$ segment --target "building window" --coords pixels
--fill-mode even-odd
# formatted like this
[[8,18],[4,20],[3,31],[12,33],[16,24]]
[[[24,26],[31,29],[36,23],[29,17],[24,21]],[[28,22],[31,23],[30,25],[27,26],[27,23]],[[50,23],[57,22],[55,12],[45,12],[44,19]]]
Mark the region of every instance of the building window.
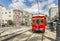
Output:
[[6,19],[5,21],[7,21]]
[[10,11],[9,13],[11,13]]
[[7,12],[4,13],[7,14]]
[[3,15],[3,12],[2,13]]
[[13,16],[15,16],[14,14]]
[[44,23],[44,19],[40,19],[40,23]]
[[8,16],[11,17],[11,15]]

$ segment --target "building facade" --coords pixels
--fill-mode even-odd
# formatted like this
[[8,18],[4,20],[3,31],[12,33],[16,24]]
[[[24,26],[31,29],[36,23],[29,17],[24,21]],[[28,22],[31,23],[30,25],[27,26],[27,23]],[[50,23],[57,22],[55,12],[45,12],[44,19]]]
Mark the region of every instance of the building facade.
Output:
[[9,20],[12,20],[13,22],[13,15],[14,15],[12,10],[9,10],[5,8],[2,6],[0,6],[0,24],[2,25],[3,24],[7,24],[8,19]]
[[12,20],[13,22],[13,15],[14,15],[12,10],[8,10],[4,9],[2,12],[2,21],[5,25],[6,24],[8,20]]
[[26,11],[23,11],[22,16],[22,20],[25,25],[30,26],[32,21],[31,22],[32,16],[32,14]]
[[13,12],[14,12],[14,16],[13,17],[15,26],[20,26],[20,10],[16,9],[14,9]]
[[51,7],[49,10],[49,18],[50,20],[54,20],[55,16],[57,17],[58,15],[58,7]]
[[5,7],[0,6],[0,21],[1,23],[0,24],[4,24],[2,23],[7,24],[8,19],[9,20],[12,20],[13,21],[15,25],[21,25],[19,24],[24,23],[26,25],[31,25],[32,20],[31,22],[32,14],[26,11],[22,11],[18,9],[15,9],[11,10],[13,9],[9,10],[4,8]]
[[0,25],[1,27],[2,19],[2,12],[3,6],[0,5]]

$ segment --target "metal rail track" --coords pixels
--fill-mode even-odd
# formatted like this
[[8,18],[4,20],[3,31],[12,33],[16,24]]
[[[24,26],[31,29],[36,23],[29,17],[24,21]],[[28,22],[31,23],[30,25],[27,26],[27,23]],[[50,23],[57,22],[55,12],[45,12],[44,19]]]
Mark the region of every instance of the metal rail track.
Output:
[[[28,41],[31,38],[31,36],[33,36],[33,35],[36,34],[35,32],[34,34],[32,33],[31,35],[29,35],[29,37],[25,41]],[[41,37],[41,41],[43,41],[44,40],[44,33],[41,33],[39,35],[41,34],[42,37]],[[38,33],[37,34],[38,34]]]
[[[6,31],[9,29],[7,29],[1,32],[0,31],[0,35]],[[1,39],[1,35],[0,37]],[[6,35],[5,34],[5,36],[6,36]]]
[[23,30],[21,30],[19,31],[8,35],[4,36],[1,37],[1,41],[7,41],[21,34],[30,30],[29,28],[29,30],[21,32],[19,32]]
[[[32,30],[30,29],[26,31],[20,33],[20,31],[14,33],[4,36],[1,37],[4,38],[0,41],[7,41],[19,35],[24,34],[22,33]],[[24,41],[28,41],[31,37],[32,36],[36,33],[33,34],[32,32],[32,34],[28,36],[28,38]],[[43,41],[44,34],[42,33],[41,41]],[[21,31],[22,31],[22,30],[21,29]]]

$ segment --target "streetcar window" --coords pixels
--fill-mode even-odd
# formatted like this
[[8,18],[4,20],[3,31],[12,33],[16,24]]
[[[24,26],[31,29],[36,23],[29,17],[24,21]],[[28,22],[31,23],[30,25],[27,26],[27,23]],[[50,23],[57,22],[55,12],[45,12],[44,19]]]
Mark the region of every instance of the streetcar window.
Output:
[[38,24],[40,23],[38,18],[36,21],[37,25]]
[[35,20],[31,21],[34,23],[35,23]]
[[40,19],[40,23],[44,23],[44,19]]

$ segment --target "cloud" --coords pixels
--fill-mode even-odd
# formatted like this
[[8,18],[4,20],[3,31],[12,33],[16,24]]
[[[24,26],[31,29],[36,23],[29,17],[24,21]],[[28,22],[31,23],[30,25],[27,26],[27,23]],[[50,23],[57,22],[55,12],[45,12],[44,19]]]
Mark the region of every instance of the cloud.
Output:
[[[29,12],[34,14],[35,12],[35,14],[38,13],[38,7],[36,1],[37,0],[29,0],[27,1],[33,2],[31,7],[25,5],[24,2],[27,0],[12,0],[12,2],[9,6],[9,7],[14,9],[17,8],[22,10],[22,9]],[[41,13],[48,14],[49,8],[53,7],[57,7],[57,4],[56,6],[54,2],[53,4],[54,0],[45,0],[47,1],[43,0],[41,1],[44,1],[40,3],[39,1],[39,12]],[[42,9],[45,5],[47,8],[46,8],[42,10]]]
[[16,0],[12,0],[12,3],[16,2]]
[[44,11],[43,12],[43,13],[49,15],[49,9],[52,7],[59,7],[53,2],[56,0],[47,0],[49,1],[44,1],[42,4],[42,9],[46,4],[47,8],[46,7]]
[[15,0],[12,0],[12,2],[9,6],[9,8],[15,9],[15,8],[19,9],[23,9],[27,7],[26,6],[23,2],[25,1],[23,0],[17,0],[19,1]]
[[48,4],[50,4],[54,2],[54,0],[48,0]]
[[[30,8],[26,8],[23,10],[29,11],[27,12],[38,13],[38,7],[37,9],[38,5],[36,4],[35,4]],[[41,3],[39,3],[39,9],[41,9],[41,5],[40,7]]]
[[[46,1],[42,0],[44,1],[41,3],[39,3],[39,10],[40,8],[39,12],[42,13],[46,13],[44,14],[48,13],[48,10],[46,9],[49,9],[49,5],[51,5],[52,4],[54,0],[50,0]],[[38,12],[37,2],[36,4],[34,3],[31,8],[29,8],[23,9],[29,12],[35,13],[39,13]],[[44,10],[41,9],[46,5],[48,7]]]
[[49,8],[53,7],[57,7],[57,5],[53,3],[54,4],[50,4]]
[[31,2],[36,1],[34,0],[28,0]]

